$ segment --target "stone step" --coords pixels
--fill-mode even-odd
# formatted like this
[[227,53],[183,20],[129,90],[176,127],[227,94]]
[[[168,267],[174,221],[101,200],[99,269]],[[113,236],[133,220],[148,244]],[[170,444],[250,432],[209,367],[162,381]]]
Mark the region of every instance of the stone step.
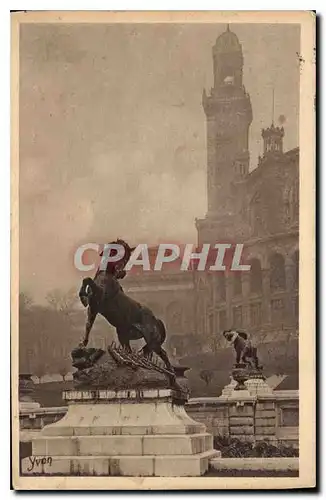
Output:
[[71,437],[61,436],[39,436],[33,440],[33,456],[88,456],[155,455],[190,455],[204,452],[213,448],[213,436],[207,433],[200,433],[189,435],[146,435],[142,436],[136,435],[78,436]]
[[168,401],[132,402],[87,404],[89,403],[70,404],[67,412],[63,418],[55,423],[46,426],[42,431],[42,435],[53,436],[112,435],[178,434],[204,433],[206,430],[204,424],[199,424],[187,415],[183,406],[174,404]]
[[77,425],[73,426],[69,425],[64,425],[64,422],[60,421],[54,424],[48,425],[42,430],[42,435],[47,436],[87,436],[124,435],[173,435],[177,435],[182,434],[186,435],[197,434],[206,432],[206,426],[203,424],[197,423],[193,425],[191,424],[153,425],[125,425],[121,426],[99,425],[95,424],[91,425],[87,422],[83,425]]
[[185,477],[200,476],[204,474],[208,468],[208,463],[210,459],[220,457],[220,452],[211,449],[204,452],[193,455],[139,456],[141,455],[119,456],[98,456],[94,457],[88,456],[41,457],[27,457],[22,460],[22,474],[27,475],[42,475],[85,476],[131,476],[146,477],[150,476],[163,477]]

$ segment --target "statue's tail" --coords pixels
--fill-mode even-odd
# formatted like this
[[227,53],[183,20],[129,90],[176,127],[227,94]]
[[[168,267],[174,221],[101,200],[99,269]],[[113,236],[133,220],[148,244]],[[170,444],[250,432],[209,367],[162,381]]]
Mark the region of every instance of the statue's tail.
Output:
[[163,344],[166,338],[166,331],[165,326],[162,320],[158,319],[158,324],[161,337],[161,345]]

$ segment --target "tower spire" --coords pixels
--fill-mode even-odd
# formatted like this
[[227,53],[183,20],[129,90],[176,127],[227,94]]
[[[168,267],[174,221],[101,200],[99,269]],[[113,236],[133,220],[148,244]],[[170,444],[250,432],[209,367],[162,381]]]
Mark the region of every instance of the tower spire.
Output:
[[275,108],[274,110],[275,106],[275,97],[274,99],[275,90],[273,86],[272,91],[272,124],[274,127],[274,114]]

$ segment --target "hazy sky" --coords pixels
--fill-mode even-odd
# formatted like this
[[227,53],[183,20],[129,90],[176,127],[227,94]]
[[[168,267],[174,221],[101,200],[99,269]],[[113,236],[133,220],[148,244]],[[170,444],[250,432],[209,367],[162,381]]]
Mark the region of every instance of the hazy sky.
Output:
[[[28,291],[40,302],[51,288],[78,286],[80,276],[73,270],[72,255],[79,244],[96,241],[105,242],[121,236],[131,243],[169,241],[196,242],[194,219],[206,215],[206,162],[205,117],[201,102],[203,88],[210,89],[213,79],[211,48],[226,26],[221,24],[189,25],[97,25],[30,25],[21,26],[20,102],[20,289]],[[244,58],[244,83],[252,101],[253,121],[250,131],[251,168],[255,167],[262,149],[261,128],[270,125],[272,116],[272,88],[275,87],[275,120],[281,113],[286,116],[284,145],[286,150],[298,146],[299,71],[300,27],[293,25],[260,25],[238,24],[231,27],[242,43]]]

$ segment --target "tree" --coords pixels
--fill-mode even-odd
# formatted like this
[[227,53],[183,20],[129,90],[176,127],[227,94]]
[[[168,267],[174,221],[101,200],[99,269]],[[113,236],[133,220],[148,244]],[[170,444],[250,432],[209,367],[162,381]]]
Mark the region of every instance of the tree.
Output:
[[77,295],[75,289],[71,288],[66,292],[56,289],[53,290],[47,294],[46,299],[48,303],[54,310],[62,312],[69,315],[69,314],[73,308],[77,301]]
[[71,359],[67,352],[67,351],[64,346],[62,346],[58,353],[58,357],[56,358],[55,363],[56,371],[62,376],[63,380],[64,381],[65,381],[65,377],[68,373],[71,368]]
[[200,378],[205,382],[207,386],[210,384],[213,378],[213,374],[214,375],[212,370],[201,370],[199,374]]
[[20,313],[25,311],[26,310],[30,309],[33,304],[33,300],[31,296],[26,292],[23,292],[23,291],[19,293],[19,311]]

